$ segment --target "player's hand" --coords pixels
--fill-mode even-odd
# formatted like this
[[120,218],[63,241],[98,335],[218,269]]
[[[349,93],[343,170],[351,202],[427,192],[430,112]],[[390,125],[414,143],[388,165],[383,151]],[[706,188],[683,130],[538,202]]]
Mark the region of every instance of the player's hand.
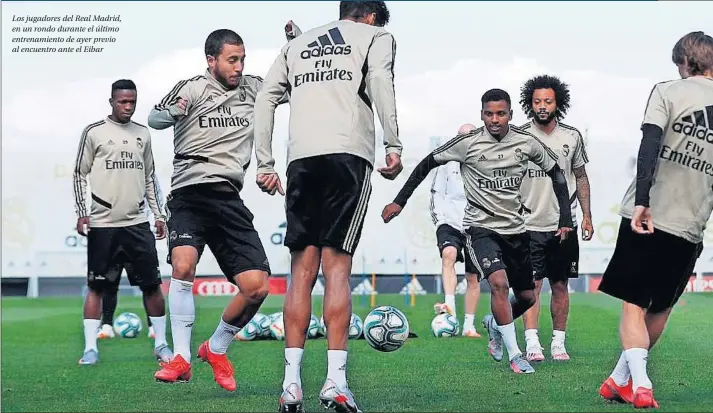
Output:
[[278,173],[264,173],[262,174],[258,174],[257,177],[256,182],[262,191],[267,193],[273,195],[277,192],[284,196],[285,194],[283,189],[281,183]]
[[387,223],[400,214],[403,208],[395,203],[391,203],[386,205],[382,212],[382,218],[385,223]]
[[286,37],[288,41],[290,41],[302,34],[302,32],[300,28],[291,20],[289,21],[288,21],[284,28]]
[[401,162],[401,157],[396,153],[389,153],[386,157],[386,166],[378,169],[378,172],[385,178],[389,180],[394,180],[400,173],[403,169],[403,166]]
[[77,220],[76,229],[79,234],[86,237],[89,231],[90,223],[90,218],[88,217],[82,217]]
[[653,234],[654,228],[653,219],[651,213],[650,208],[642,206],[635,206],[632,217],[631,222],[631,227],[634,232],[640,234]]
[[594,232],[593,224],[592,223],[591,218],[587,217],[586,217],[584,218],[583,218],[581,226],[582,230],[582,240],[586,241],[590,241],[592,239]]
[[573,231],[573,228],[565,227],[561,227],[556,231],[555,236],[557,236],[560,238],[560,242],[566,240],[570,232]]
[[174,119],[178,119],[187,115],[188,101],[180,96],[175,104],[168,108],[169,112]]
[[160,220],[156,220],[155,223],[155,230],[156,238],[157,240],[161,240],[165,238],[166,236],[166,225],[164,221]]

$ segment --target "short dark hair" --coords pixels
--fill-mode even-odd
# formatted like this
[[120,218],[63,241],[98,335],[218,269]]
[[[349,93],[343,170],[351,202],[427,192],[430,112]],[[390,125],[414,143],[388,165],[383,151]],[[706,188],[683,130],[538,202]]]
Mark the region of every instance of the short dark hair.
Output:
[[527,80],[522,87],[520,93],[520,104],[524,112],[528,118],[533,118],[535,113],[532,107],[532,101],[535,89],[551,89],[555,92],[556,107],[555,116],[558,121],[564,118],[570,106],[570,93],[568,85],[555,76],[545,75],[539,75]]
[[136,91],[137,89],[135,84],[132,80],[126,79],[121,79],[116,81],[112,84],[111,91],[111,96],[113,96],[115,91],[120,90],[131,90]]
[[244,44],[243,39],[234,31],[227,29],[218,29],[209,34],[205,42],[204,51],[205,55],[216,57],[221,53],[225,44],[228,44],[238,46]]
[[481,99],[482,106],[489,102],[494,102],[503,100],[507,103],[510,108],[511,106],[511,99],[509,94],[505,91],[501,89],[490,89],[484,93]]
[[701,75],[710,70],[713,70],[713,38],[701,31],[696,31],[684,35],[675,45],[672,51],[672,59],[674,64],[681,65],[686,63],[688,72],[692,75]]
[[390,17],[390,13],[384,1],[340,1],[340,19],[351,18],[357,19],[362,18],[372,13],[376,13],[375,26],[384,27],[389,23]]

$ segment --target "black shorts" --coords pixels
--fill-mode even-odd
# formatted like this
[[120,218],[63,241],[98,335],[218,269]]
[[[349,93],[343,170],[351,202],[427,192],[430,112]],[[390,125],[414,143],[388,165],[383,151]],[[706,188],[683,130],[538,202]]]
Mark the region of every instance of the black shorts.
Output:
[[478,275],[479,282],[497,270],[506,270],[509,286],[516,291],[533,290],[535,287],[530,252],[530,236],[528,232],[509,235],[502,235],[488,229],[475,227],[466,228],[465,267],[466,272]]
[[447,224],[442,224],[436,229],[437,244],[441,257],[444,248],[451,246],[456,248],[457,254],[457,262],[464,262],[463,250],[465,245],[465,236],[462,232]]
[[244,204],[238,192],[227,185],[228,184],[200,184],[183,187],[171,192],[167,200],[167,223],[169,251],[167,261],[171,265],[171,251],[177,246],[193,246],[198,252],[199,260],[207,244],[223,273],[229,281],[233,282],[236,275],[249,270],[261,270],[270,274],[270,266],[261,240],[253,225],[254,216]]
[[540,280],[547,278],[552,282],[561,281],[565,281],[571,278],[578,278],[579,274],[578,268],[579,260],[579,245],[577,235],[577,229],[575,228],[562,243],[559,237],[555,235],[556,231],[541,232],[535,231],[529,231],[530,235],[530,243],[531,259],[535,280]]
[[286,218],[287,226],[284,244],[292,251],[299,251],[308,246],[331,247],[353,255],[359,243],[372,189],[371,184],[372,165],[366,159],[350,154],[328,154],[293,160],[287,168],[286,203]]
[[125,227],[92,227],[87,236],[87,271],[88,286],[93,289],[111,289],[118,288],[121,272],[115,270],[118,263],[127,263],[132,267],[132,272],[126,271],[131,286],[149,287],[162,284],[156,246],[156,240],[148,222],[139,224]]
[[656,228],[653,234],[643,235],[634,233],[631,228],[629,219],[623,218],[620,225],[614,252],[604,273],[598,289],[606,294],[656,313],[674,306],[683,292],[687,283],[692,275],[695,264],[702,251],[702,243],[695,244]]

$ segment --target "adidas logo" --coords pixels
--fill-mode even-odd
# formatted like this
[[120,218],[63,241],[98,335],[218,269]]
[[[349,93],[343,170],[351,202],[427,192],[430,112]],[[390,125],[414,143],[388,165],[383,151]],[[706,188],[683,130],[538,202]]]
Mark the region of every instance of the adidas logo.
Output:
[[710,143],[713,143],[713,105],[708,105],[704,109],[695,111],[692,115],[688,115],[681,118],[680,122],[675,122],[672,126],[673,131],[688,136],[694,137],[700,140],[704,140]]
[[487,161],[487,157],[486,159],[485,155],[481,155],[481,158],[480,156],[479,161]]
[[464,278],[463,278],[460,283],[457,284],[455,292],[458,295],[462,295],[466,293],[467,289],[467,280]]
[[419,279],[414,279],[411,281],[402,288],[399,294],[404,295],[408,295],[412,294],[419,295],[423,295],[427,294],[427,293],[418,280]]
[[358,284],[352,291],[352,295],[371,294],[378,294],[378,293],[373,287],[369,281],[370,280],[365,280]]
[[319,58],[319,57],[335,55],[349,55],[351,52],[351,46],[347,45],[339,29],[336,26],[335,28],[329,29],[326,34],[320,36],[314,41],[306,46],[312,49],[306,49],[301,52],[300,57],[303,59]]
[[319,295],[323,296],[325,291],[324,285],[322,281],[318,278],[315,283],[314,287],[312,291],[312,295]]

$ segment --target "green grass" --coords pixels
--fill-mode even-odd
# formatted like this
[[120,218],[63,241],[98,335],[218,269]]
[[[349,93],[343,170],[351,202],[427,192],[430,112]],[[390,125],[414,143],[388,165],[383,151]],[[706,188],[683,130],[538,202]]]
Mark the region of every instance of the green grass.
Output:
[[[137,339],[116,339],[99,342],[101,362],[95,366],[78,366],[83,344],[80,299],[26,299],[2,298],[2,411],[142,411],[214,411],[239,412],[276,411],[283,374],[283,341],[234,342],[228,353],[235,366],[238,389],[235,393],[224,392],[213,380],[210,366],[195,362],[193,382],[170,385],[155,382],[153,378],[157,365],[151,354],[153,343],[143,334]],[[603,379],[609,374],[619,355],[617,331],[620,303],[602,294],[573,294],[567,343],[572,360],[567,363],[545,362],[536,366],[536,373],[528,376],[512,374],[506,362],[496,363],[487,355],[485,338],[478,340],[463,338],[437,339],[429,335],[435,296],[418,296],[416,308],[406,305],[402,296],[377,295],[377,304],[391,304],[403,310],[409,319],[411,327],[420,337],[410,339],[402,349],[392,353],[380,353],[370,348],[364,340],[351,341],[348,377],[359,404],[364,412],[427,411],[632,411],[632,406],[607,404],[598,397],[597,390]],[[649,371],[662,411],[711,411],[710,392],[713,387],[711,352],[713,308],[713,294],[687,294],[674,312],[664,337],[649,357]],[[302,371],[307,411],[321,411],[316,398],[326,374],[326,339],[308,341]],[[193,335],[194,360],[198,344],[213,332],[227,298],[197,298],[197,318]],[[551,332],[547,296],[544,296],[540,333],[542,343],[548,356]],[[121,297],[118,312],[131,311],[143,315],[140,299]],[[282,297],[270,297],[260,312],[268,314],[281,309]],[[369,311],[356,296],[353,310],[363,318]],[[484,296],[479,305],[477,321],[489,310],[488,298]],[[518,339],[523,347],[522,323],[518,321]],[[314,312],[321,315],[321,301],[314,300]]]

